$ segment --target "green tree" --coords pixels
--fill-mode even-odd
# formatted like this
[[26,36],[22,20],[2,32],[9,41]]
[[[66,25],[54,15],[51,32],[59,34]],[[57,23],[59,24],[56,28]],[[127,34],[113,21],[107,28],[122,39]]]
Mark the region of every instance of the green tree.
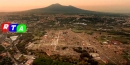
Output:
[[6,57],[0,62],[0,65],[13,65],[13,63],[12,63],[10,58]]
[[0,53],[3,53],[1,52],[5,50],[3,46],[0,45]]

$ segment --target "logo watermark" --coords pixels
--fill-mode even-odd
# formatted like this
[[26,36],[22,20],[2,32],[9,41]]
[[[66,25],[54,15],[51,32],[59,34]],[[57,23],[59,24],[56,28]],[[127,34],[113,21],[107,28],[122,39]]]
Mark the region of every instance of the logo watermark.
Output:
[[10,32],[25,33],[26,31],[26,24],[18,24],[7,22],[3,22],[5,23],[2,23],[1,27],[2,25],[2,32],[6,32],[5,33],[9,31]]

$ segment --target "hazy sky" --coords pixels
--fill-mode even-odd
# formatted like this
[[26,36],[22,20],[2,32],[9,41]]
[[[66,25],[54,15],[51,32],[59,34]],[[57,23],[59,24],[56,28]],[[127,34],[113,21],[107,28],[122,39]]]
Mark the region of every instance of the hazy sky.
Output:
[[70,5],[83,9],[95,11],[108,12],[123,13],[130,13],[130,0],[0,0],[0,12],[5,12],[16,11],[20,11],[32,9],[46,7],[52,4],[58,3],[62,5]]

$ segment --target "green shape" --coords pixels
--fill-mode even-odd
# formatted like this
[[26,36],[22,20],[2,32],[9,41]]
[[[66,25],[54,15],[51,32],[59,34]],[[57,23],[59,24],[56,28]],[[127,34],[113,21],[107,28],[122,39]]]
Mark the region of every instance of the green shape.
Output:
[[16,32],[19,33],[25,33],[26,31],[26,25],[24,24],[18,24]]

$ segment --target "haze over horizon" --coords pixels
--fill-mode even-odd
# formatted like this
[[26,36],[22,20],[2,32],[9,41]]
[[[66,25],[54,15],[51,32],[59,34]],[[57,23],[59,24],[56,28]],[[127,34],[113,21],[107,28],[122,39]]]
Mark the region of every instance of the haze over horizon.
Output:
[[8,12],[21,11],[33,9],[39,8],[43,8],[48,6],[52,4],[58,3],[62,5],[69,6],[67,5],[72,5],[72,6],[86,10],[97,11],[102,12],[106,12],[121,13],[130,13],[130,7],[129,9],[130,5],[130,0],[81,0],[83,1],[75,0],[70,0],[72,1],[68,0],[62,0],[64,1],[60,0],[45,0],[47,1],[39,0],[1,0],[0,3],[1,4],[0,7],[0,12]]

